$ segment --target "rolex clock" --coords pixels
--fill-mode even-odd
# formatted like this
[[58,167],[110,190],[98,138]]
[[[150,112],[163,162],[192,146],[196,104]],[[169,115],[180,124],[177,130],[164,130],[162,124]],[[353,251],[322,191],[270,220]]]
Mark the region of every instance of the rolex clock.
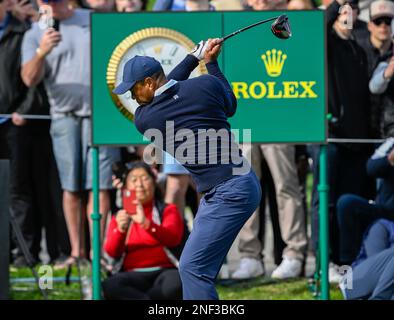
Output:
[[[145,55],[153,57],[160,62],[166,75],[179,63],[185,58],[185,57],[195,46],[194,42],[181,33],[171,29],[165,28],[146,28],[133,33],[120,42],[113,52],[109,61],[107,69],[107,84],[112,98],[115,104],[123,115],[132,121],[134,116],[135,111],[138,106],[137,102],[131,98],[131,93],[128,92],[122,95],[116,95],[111,92],[122,80],[124,64],[136,55]],[[206,73],[206,68],[202,61],[199,66],[193,71],[190,77],[194,77]]]

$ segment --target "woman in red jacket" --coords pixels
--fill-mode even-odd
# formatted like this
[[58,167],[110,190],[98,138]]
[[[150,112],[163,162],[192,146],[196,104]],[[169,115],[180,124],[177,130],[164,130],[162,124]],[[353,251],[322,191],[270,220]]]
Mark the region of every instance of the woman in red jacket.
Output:
[[108,255],[115,259],[123,258],[122,271],[110,277],[103,282],[103,292],[106,299],[117,299],[121,300],[130,299],[159,299],[163,300],[174,299],[182,299],[182,286],[174,257],[167,248],[175,247],[181,242],[184,229],[183,219],[174,204],[163,205],[155,180],[155,176],[150,167],[143,163],[136,163],[127,173],[124,186],[136,195],[136,212],[128,212],[121,210],[113,217],[109,226],[104,248]]

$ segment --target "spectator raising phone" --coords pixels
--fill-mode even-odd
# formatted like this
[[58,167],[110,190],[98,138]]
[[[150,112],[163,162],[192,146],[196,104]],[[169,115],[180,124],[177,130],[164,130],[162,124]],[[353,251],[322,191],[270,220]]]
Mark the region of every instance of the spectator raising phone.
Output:
[[122,189],[123,207],[124,209],[128,214],[132,215],[136,213],[136,194],[135,190]]

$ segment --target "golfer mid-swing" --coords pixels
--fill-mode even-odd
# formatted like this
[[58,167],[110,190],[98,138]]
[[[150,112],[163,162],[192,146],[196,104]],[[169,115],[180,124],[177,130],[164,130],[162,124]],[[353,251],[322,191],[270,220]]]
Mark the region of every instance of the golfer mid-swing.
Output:
[[[179,268],[183,289],[183,298],[197,300],[218,299],[214,283],[223,262],[233,242],[241,228],[257,207],[260,201],[261,193],[259,181],[247,161],[242,155],[230,132],[230,125],[227,118],[235,114],[237,102],[228,82],[220,70],[217,61],[222,45],[221,39],[215,39],[201,44],[190,54],[166,77],[159,62],[150,57],[136,56],[125,64],[122,82],[112,91],[116,94],[123,94],[130,90],[133,98],[140,104],[135,113],[135,126],[143,134],[150,129],[160,130],[164,140],[162,147],[184,165],[191,174],[199,192],[203,193],[191,233],[182,253]],[[178,137],[181,132],[189,132],[187,142],[194,141],[193,152],[187,155],[185,162],[182,151],[177,153],[177,148],[186,142]],[[186,80],[203,57],[209,74]],[[209,131],[221,132],[213,139],[211,135],[204,135],[200,133]],[[154,227],[146,229],[153,237],[158,236]],[[241,162],[233,160],[234,150],[237,155]],[[173,146],[169,147],[168,141],[174,141]],[[170,123],[175,130],[167,129]],[[202,136],[209,141],[201,141]],[[206,148],[200,148],[207,143]]]

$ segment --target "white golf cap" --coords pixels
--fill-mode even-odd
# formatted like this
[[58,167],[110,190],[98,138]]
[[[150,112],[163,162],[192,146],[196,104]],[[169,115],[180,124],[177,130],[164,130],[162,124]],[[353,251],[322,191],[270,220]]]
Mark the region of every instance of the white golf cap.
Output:
[[393,18],[394,16],[394,3],[390,1],[386,0],[376,0],[378,1],[373,1],[370,6],[370,19],[373,20],[380,17],[389,17]]

